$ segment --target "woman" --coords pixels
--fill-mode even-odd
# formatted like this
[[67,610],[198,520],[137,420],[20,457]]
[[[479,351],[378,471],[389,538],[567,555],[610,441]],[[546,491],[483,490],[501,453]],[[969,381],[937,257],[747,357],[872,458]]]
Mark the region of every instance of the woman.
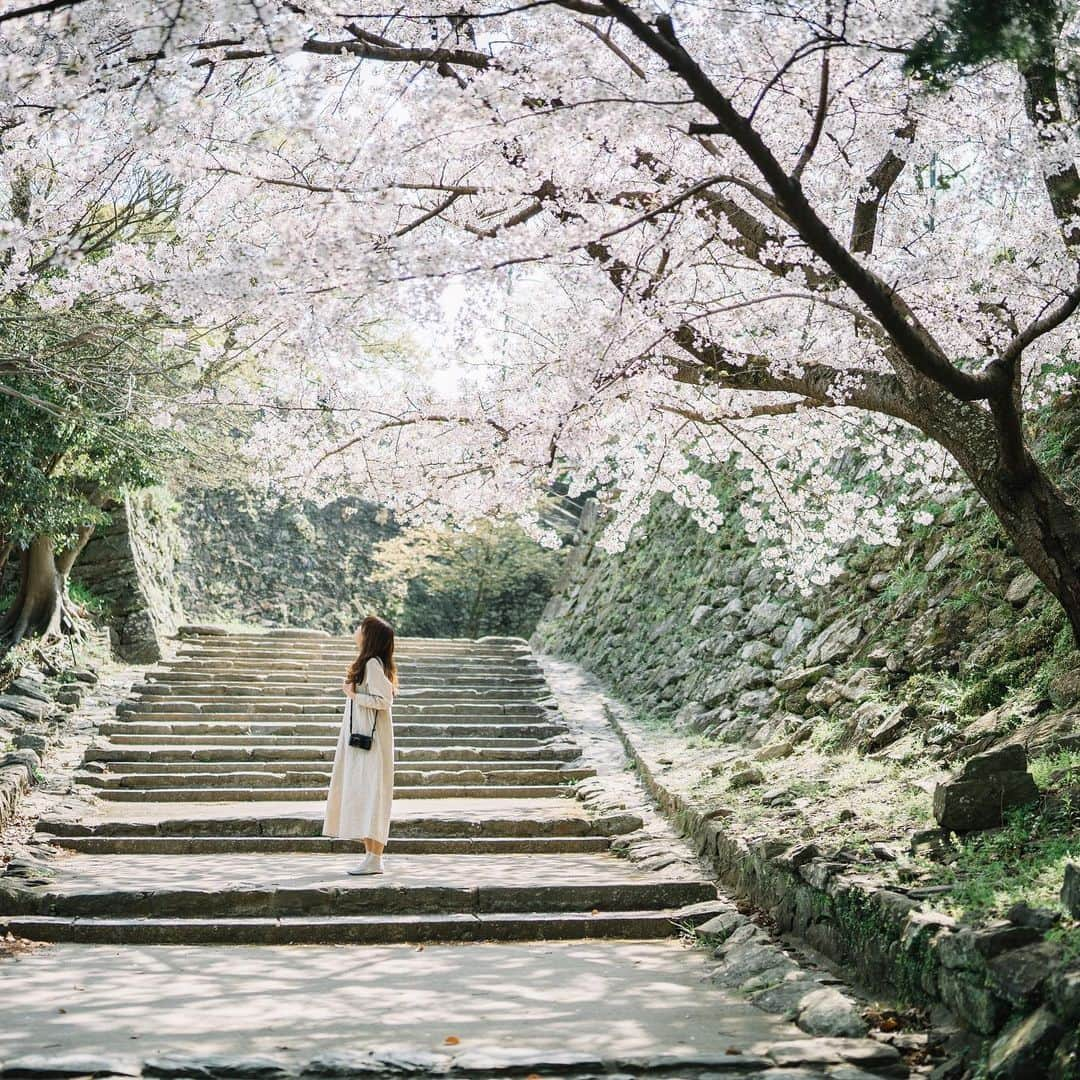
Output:
[[[367,616],[354,635],[359,652],[343,680],[343,690],[347,697],[331,775],[323,832],[327,836],[363,840],[366,854],[361,864],[347,872],[354,875],[383,874],[382,854],[388,837],[394,777],[394,751],[391,706],[397,682],[394,658],[394,629],[388,622],[375,616]],[[370,750],[350,745],[350,735],[356,733],[373,737]]]

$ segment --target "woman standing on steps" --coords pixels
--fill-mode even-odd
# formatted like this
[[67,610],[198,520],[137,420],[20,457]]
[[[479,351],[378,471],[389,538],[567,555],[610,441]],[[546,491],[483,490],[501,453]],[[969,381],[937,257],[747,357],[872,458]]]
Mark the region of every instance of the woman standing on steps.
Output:
[[[359,655],[349,668],[342,685],[346,700],[332,771],[322,835],[363,841],[366,853],[364,860],[347,873],[355,875],[383,874],[382,854],[388,838],[394,778],[394,749],[391,707],[397,683],[394,655],[394,629],[388,622],[376,616],[368,616],[362,622],[355,635]],[[367,741],[357,735],[370,738],[370,746],[355,745]]]

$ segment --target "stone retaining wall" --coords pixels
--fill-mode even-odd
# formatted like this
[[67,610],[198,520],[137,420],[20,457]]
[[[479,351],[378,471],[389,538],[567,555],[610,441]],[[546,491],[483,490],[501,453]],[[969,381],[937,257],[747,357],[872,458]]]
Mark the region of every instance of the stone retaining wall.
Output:
[[111,630],[113,650],[119,658],[136,663],[152,663],[162,658],[167,640],[185,620],[176,585],[176,566],[181,557],[181,546],[168,493],[161,489],[149,489],[129,494],[123,503],[107,507],[112,522],[96,531],[73,569],[72,579],[87,588],[103,606],[102,618]]

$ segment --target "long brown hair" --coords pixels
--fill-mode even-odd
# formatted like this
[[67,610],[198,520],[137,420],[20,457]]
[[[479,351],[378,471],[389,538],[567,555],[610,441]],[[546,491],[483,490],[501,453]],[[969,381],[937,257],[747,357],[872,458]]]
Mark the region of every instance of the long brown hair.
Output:
[[394,659],[395,632],[391,624],[377,616],[372,615],[364,618],[357,632],[360,642],[359,654],[347,671],[346,679],[354,688],[363,682],[367,661],[373,657],[379,659],[390,682],[396,687],[398,683],[396,665]]

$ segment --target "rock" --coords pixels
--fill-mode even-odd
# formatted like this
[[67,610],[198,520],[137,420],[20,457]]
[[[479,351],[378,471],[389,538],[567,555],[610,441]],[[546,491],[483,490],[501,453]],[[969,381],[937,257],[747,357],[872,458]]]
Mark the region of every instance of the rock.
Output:
[[781,623],[784,615],[784,609],[781,605],[768,600],[762,600],[751,608],[748,614],[746,624],[747,633],[753,637],[762,637],[768,634]]
[[1032,928],[1041,931],[1049,930],[1061,920],[1058,913],[1046,908],[1033,908],[1024,901],[1020,901],[1012,906],[1006,914],[1006,918],[1013,924]]
[[1025,947],[1008,950],[991,960],[989,964],[991,978],[994,988],[1017,1009],[1028,1010],[1040,1000],[1043,985],[1058,965],[1060,957],[1060,949],[1052,944],[1043,942]]
[[695,933],[720,937],[726,940],[738,928],[749,921],[748,917],[733,911],[720,914],[698,925],[695,929]]
[[1080,967],[1066,970],[1059,970],[1049,979],[1046,989],[1047,998],[1057,1015],[1067,1022],[1080,1023]]
[[691,627],[696,627],[711,613],[713,609],[711,605],[700,605],[695,607],[691,615],[690,622]]
[[735,790],[751,786],[760,784],[764,782],[764,776],[761,770],[756,768],[749,768],[736,773],[732,775],[729,781],[729,785],[730,789]]
[[853,612],[826,627],[810,645],[806,655],[806,662],[808,666],[834,662],[850,655],[854,650],[862,636],[861,618],[859,612]]
[[998,827],[1003,824],[1003,810],[1035,801],[1039,794],[1033,778],[1026,770],[1027,758],[1024,748],[1016,743],[968,759],[960,776],[937,784],[933,797],[933,815],[942,828],[958,833]]
[[1080,864],[1069,862],[1065,866],[1063,883],[1060,895],[1062,905],[1072,918],[1080,918]]
[[830,709],[842,700],[842,688],[834,679],[824,678],[807,692],[807,702],[812,705],[821,707],[825,709]]
[[44,735],[35,733],[23,733],[16,737],[14,746],[16,750],[28,750],[33,751],[39,754],[45,751],[48,746],[48,740]]
[[987,1077],[991,1080],[1031,1080],[1035,1077],[1045,1074],[1045,1070],[1060,1040],[1065,1033],[1064,1026],[1050,1009],[1042,1007],[1007,1030],[991,1046],[987,1061]]
[[913,833],[910,839],[910,852],[914,855],[923,855],[934,860],[938,860],[946,857],[953,852],[949,831],[939,828],[919,830]]
[[780,694],[770,685],[762,689],[745,691],[735,700],[736,712],[762,717],[769,715],[774,709]]
[[782,740],[768,745],[755,752],[754,756],[755,760],[762,761],[774,760],[788,757],[793,754],[794,748],[791,742],[786,740]]
[[1051,680],[1048,687],[1049,696],[1054,705],[1060,708],[1066,708],[1075,704],[1080,700],[1080,667],[1076,667],[1058,675]]
[[854,703],[861,703],[866,701],[876,693],[881,683],[880,677],[870,668],[859,668],[842,684],[840,692],[843,698]]
[[78,688],[67,688],[65,687],[57,691],[56,698],[57,702],[63,705],[68,705],[75,706],[79,705],[82,699],[82,690]]
[[857,1038],[866,1036],[868,1027],[854,1001],[833,988],[822,988],[810,992],[801,1000],[796,1022],[801,1029],[813,1035]]
[[804,667],[788,671],[775,680],[774,685],[782,692],[786,692],[814,684],[827,674],[830,669],[830,664],[819,664],[812,667]]
[[13,680],[8,689],[8,693],[30,698],[48,704],[51,699],[39,681],[26,677],[20,677]]
[[891,710],[884,718],[866,737],[863,744],[866,750],[871,751],[878,750],[891,743],[900,736],[913,717],[915,710],[911,705],[902,705]]
[[34,750],[27,748],[16,750],[0,756],[0,770],[12,766],[21,766],[25,768],[30,782],[35,784],[41,763],[39,756]]
[[766,669],[773,667],[773,649],[765,642],[758,640],[752,640],[743,646],[738,653],[739,659],[758,668]]
[[965,764],[961,776],[966,780],[989,776],[1004,772],[1027,770],[1027,755],[1023,746],[1014,743],[1001,748],[971,757]]
[[0,694],[0,710],[7,710],[17,714],[25,719],[37,721],[45,718],[51,710],[51,703],[27,696],[12,694]]
[[1007,602],[1017,607],[1024,606],[1041,583],[1034,573],[1025,571],[1013,578],[1006,591],[1005,598]]

